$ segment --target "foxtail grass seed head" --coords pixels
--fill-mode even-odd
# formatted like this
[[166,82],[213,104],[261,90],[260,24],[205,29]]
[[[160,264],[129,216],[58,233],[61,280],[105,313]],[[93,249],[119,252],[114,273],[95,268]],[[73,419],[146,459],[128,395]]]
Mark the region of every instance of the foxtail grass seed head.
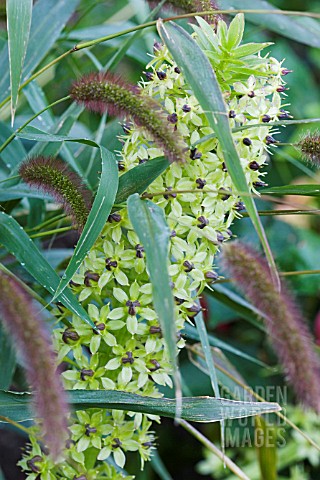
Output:
[[64,443],[67,437],[67,415],[68,411],[66,397],[60,378],[56,370],[55,357],[48,333],[45,329],[41,318],[33,305],[32,300],[17,281],[0,271],[0,317],[23,359],[26,372],[26,377],[34,392],[34,408],[36,416],[42,421],[43,437],[53,459],[57,459],[64,447]]
[[67,214],[72,217],[74,227],[81,232],[83,229],[89,213],[91,204],[91,193],[83,184],[81,179],[76,173],[69,170],[67,166],[61,161],[52,157],[48,157],[38,156],[30,159],[23,163],[20,168],[19,173],[23,180],[31,186],[37,187],[43,191],[52,195],[58,202],[62,204]]
[[320,166],[320,135],[319,131],[314,133],[310,133],[301,139],[298,144],[298,148],[299,148],[305,160],[309,162],[315,166],[319,168]]
[[145,129],[158,147],[163,149],[170,162],[178,161],[183,162],[186,157],[186,149],[183,141],[172,122],[169,121],[160,104],[155,100],[143,94],[140,88],[126,83],[120,79],[108,73],[99,72],[86,75],[74,83],[71,89],[70,95],[76,102],[84,105],[90,110],[100,113],[108,111],[111,115],[133,119],[136,125]]
[[[213,11],[217,9],[217,5],[215,1],[209,0],[167,0],[163,8],[166,9],[170,8],[174,10],[178,13],[185,13],[206,12]],[[204,16],[205,20],[209,23],[215,23],[217,19],[215,13],[208,15]],[[155,2],[154,0],[147,0],[147,1],[151,8],[155,8],[159,2]]]
[[223,248],[223,263],[226,270],[230,275],[234,283],[245,295],[250,302],[262,313],[272,345],[283,367],[284,371],[298,398],[304,405],[311,408],[320,414],[320,363],[313,349],[313,341],[301,314],[292,296],[287,289],[283,281],[280,295],[272,280],[267,262],[252,248],[239,242],[232,242]]

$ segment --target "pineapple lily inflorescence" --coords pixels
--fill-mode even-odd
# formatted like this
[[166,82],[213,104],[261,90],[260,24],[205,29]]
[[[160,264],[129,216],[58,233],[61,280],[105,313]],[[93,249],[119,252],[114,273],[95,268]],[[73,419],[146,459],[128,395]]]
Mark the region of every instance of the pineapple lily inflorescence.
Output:
[[[163,155],[170,157],[171,138],[183,139],[187,149],[184,153],[184,162],[175,162],[148,187],[148,193],[164,192],[153,201],[163,208],[171,233],[169,275],[175,300],[176,326],[178,331],[200,311],[198,299],[205,286],[214,282],[218,276],[214,268],[214,258],[221,244],[232,236],[230,225],[244,207],[234,189],[217,139],[213,136],[200,142],[205,137],[213,133],[198,102],[166,47],[157,43],[153,57],[146,69],[146,80],[141,81],[138,92],[128,88],[127,95],[140,109],[142,97],[161,104],[166,116],[155,109],[160,132],[170,133],[170,144],[159,142],[155,134],[130,110],[118,106],[110,112],[125,115],[123,147],[118,160],[120,174]],[[63,374],[66,388],[120,390],[150,396],[161,396],[158,386],[172,386],[171,369],[165,344],[153,305],[152,288],[146,266],[145,252],[129,220],[127,207],[110,214],[102,233],[72,281],[72,287],[99,331],[100,336],[74,315],[71,327],[55,329],[55,340],[60,362],[67,356],[74,362]],[[231,128],[263,122],[263,126],[237,131],[233,136],[249,186],[253,192],[262,184],[262,170],[268,158],[268,146],[274,142],[272,127],[267,123],[287,118],[281,96],[284,89],[283,75],[288,73],[276,59],[259,53],[270,44],[254,44],[240,45],[244,25],[243,16],[238,14],[229,27],[220,19],[217,31],[202,19],[198,18],[199,26],[194,26],[196,41],[208,57],[214,68],[228,108]],[[100,478],[121,479],[122,475],[109,462],[111,456],[119,467],[125,466],[126,452],[139,451],[142,463],[152,455],[154,437],[151,429],[151,420],[159,420],[153,416],[95,409],[77,413],[70,428],[70,441],[65,453],[70,462],[48,468],[44,460],[37,464],[41,479]],[[123,89],[123,83],[101,74],[79,80],[72,88],[72,97],[91,108],[98,105],[100,111],[109,108],[115,88]],[[26,471],[26,460],[35,455],[43,456],[34,444],[23,465]],[[183,347],[184,339],[177,337],[177,349]],[[57,311],[57,316],[69,316],[68,312]],[[29,468],[27,479],[35,478]]]

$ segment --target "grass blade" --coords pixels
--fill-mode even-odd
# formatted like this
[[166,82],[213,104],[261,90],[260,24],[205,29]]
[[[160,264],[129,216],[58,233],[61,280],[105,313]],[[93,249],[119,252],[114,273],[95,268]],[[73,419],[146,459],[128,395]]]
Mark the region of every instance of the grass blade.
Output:
[[23,65],[27,49],[31,24],[32,12],[32,8],[33,4],[32,0],[7,0],[7,19],[8,41],[9,55],[10,77],[11,99],[11,124],[13,125],[18,96]]
[[256,444],[256,450],[260,468],[261,478],[264,480],[277,480],[277,430],[276,426],[271,425],[267,423],[262,417],[258,416],[255,419],[255,425],[256,435],[259,440]]
[[[211,335],[208,335],[209,344],[213,347],[217,347],[223,350],[245,359],[262,367],[266,368],[270,368],[268,365],[251,356],[246,353]],[[189,324],[186,324],[184,329],[182,333],[186,338],[191,340],[200,341],[199,333],[196,328]]]
[[154,450],[152,455],[151,458],[151,464],[152,468],[157,475],[158,475],[161,480],[173,480],[171,476],[167,470],[157,450]]
[[[245,175],[241,165],[239,156],[234,143],[229,123],[228,114],[218,82],[209,61],[200,48],[192,38],[184,29],[172,22],[165,23],[158,21],[158,30],[164,42],[167,46],[175,61],[181,68],[187,81],[190,85],[198,101],[205,113],[210,126],[214,131],[220,143],[224,159],[229,173],[235,187],[237,191],[251,194],[246,181]],[[249,196],[244,199],[247,211],[255,228],[265,252],[272,274],[275,283],[280,286],[279,278],[273,256],[271,251],[262,225],[253,199]],[[197,71],[197,75],[193,74]]]
[[[70,390],[68,394],[70,402],[75,410],[81,410],[89,408],[102,408],[136,412],[140,412],[146,414],[158,415],[171,418],[175,418],[175,414],[176,404],[175,399],[163,398],[155,398],[143,396],[121,391],[95,390]],[[181,399],[182,407],[181,418],[190,421],[202,423],[209,423],[231,418],[242,418],[281,410],[280,406],[276,403],[260,402],[246,402],[210,397],[185,397]],[[32,414],[28,409],[33,396],[28,392],[20,393],[0,391],[0,416],[7,417],[15,421],[21,422],[32,419]]]
[[82,143],[82,144],[97,148],[99,146],[93,140],[86,138],[71,137],[66,135],[60,135],[48,132],[43,131],[37,128],[31,126],[25,128],[22,132],[17,133],[17,137],[37,142],[45,142],[52,143],[68,141],[71,142]]
[[[233,383],[241,387],[246,392],[244,399],[249,399],[253,398],[260,401],[265,402],[266,400],[258,394],[242,380],[238,373],[235,374],[234,367],[230,368],[228,362],[216,362],[217,369],[224,375],[228,377]],[[317,450],[320,451],[319,445],[287,417],[279,411],[274,413],[288,425],[301,435],[305,440]],[[197,360],[202,358],[204,361],[204,355],[197,346],[192,346],[188,349],[199,358]],[[207,365],[203,362],[201,369],[205,369]],[[236,393],[240,393],[238,389]],[[221,353],[219,355],[221,358]]]
[[273,195],[277,196],[288,195],[309,196],[313,196],[317,197],[320,196],[320,188],[319,184],[300,184],[298,185],[286,185],[271,187],[264,188],[260,190],[262,195]]
[[228,289],[222,285],[216,284],[212,290],[207,289],[206,292],[209,296],[214,298],[218,301],[229,307],[240,315],[240,316],[248,321],[256,327],[265,332],[264,326],[260,320],[264,318],[264,314],[251,304],[239,295],[231,290]]
[[[230,362],[220,349],[216,348],[211,348],[210,351],[216,365],[219,382],[223,388],[224,391],[228,391],[232,398],[236,400],[247,401],[254,401],[254,399],[246,389],[238,386],[241,384],[246,384],[244,380],[233,365]],[[203,349],[201,344],[195,344],[188,348],[188,355],[191,362],[200,370],[208,376],[209,376],[209,372]]]
[[[211,354],[211,350],[208,336],[206,328],[203,317],[202,311],[201,310],[197,316],[196,314],[195,321],[196,327],[198,331],[203,352],[204,352],[206,362],[213,391],[216,397],[220,397],[219,385],[218,383],[217,374],[213,357]],[[225,446],[224,423],[225,422],[221,421],[220,432],[221,430],[221,441],[222,449],[224,452]]]
[[44,193],[21,184],[22,185],[15,186],[8,188],[0,188],[0,201],[6,201],[15,199],[28,198],[34,198],[43,200],[46,199],[51,199],[52,197]]
[[[18,139],[14,142],[11,142],[1,153],[1,161],[5,164],[9,171],[14,170],[19,165],[20,161],[26,157],[27,153],[20,139]],[[13,134],[13,130],[4,123],[0,121],[0,140],[1,144],[3,143]]]
[[[32,82],[24,88],[23,93],[27,100],[30,107],[34,113],[36,113],[43,110],[49,103],[42,89],[39,85],[35,79],[33,82]],[[42,126],[48,128],[52,126],[54,122],[54,119],[51,110],[47,110],[41,114],[38,118],[38,120]]]
[[219,388],[216,371],[213,359],[211,353],[210,343],[209,340],[205,324],[203,318],[202,312],[200,312],[195,318],[196,327],[198,332],[203,352],[204,352],[206,362],[213,390],[216,397],[220,396],[219,392]]
[[[6,248],[37,281],[53,296],[60,282],[60,278],[44,257],[30,238],[18,223],[10,216],[3,212],[0,212],[0,236],[2,245]],[[91,326],[95,328],[93,323],[87,313],[73,294],[69,288],[64,293],[57,298],[63,305]]]
[[177,338],[175,320],[175,313],[174,300],[170,283],[170,279],[168,271],[169,255],[169,241],[171,232],[166,222],[164,211],[159,206],[148,200],[141,200],[138,194],[134,194],[129,197],[128,202],[128,212],[130,220],[141,242],[145,249],[147,265],[153,290],[153,299],[154,307],[159,319],[163,334],[168,350],[169,358],[172,365],[177,399],[181,398],[181,391],[180,378],[177,361],[177,349],[176,344]]
[[100,234],[105,224],[113,206],[118,186],[118,171],[117,162],[115,156],[101,145],[100,149],[102,168],[101,178],[96,196],[85,226],[76,247],[73,255],[59,285],[55,294],[54,299],[60,296],[83,261]]
[[168,160],[164,157],[160,157],[137,166],[130,170],[120,177],[119,182],[119,186],[115,202],[117,204],[125,202],[129,196],[135,193],[142,194],[153,181],[167,169],[170,164]]

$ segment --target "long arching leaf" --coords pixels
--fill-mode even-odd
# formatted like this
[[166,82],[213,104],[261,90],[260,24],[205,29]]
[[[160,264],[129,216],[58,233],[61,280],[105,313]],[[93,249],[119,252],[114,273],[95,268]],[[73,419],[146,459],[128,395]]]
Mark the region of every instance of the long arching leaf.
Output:
[[7,0],[7,16],[8,38],[10,73],[11,101],[11,113],[12,125],[14,121],[15,112],[18,99],[18,95],[23,65],[27,49],[32,15],[32,8],[33,4],[32,0]]
[[[105,391],[73,390],[68,392],[70,402],[75,410],[80,410],[90,408],[102,408],[144,413],[147,414],[158,415],[171,418],[175,417],[176,404],[174,399],[164,398],[155,398],[142,396],[121,391]],[[220,421],[224,419],[241,418],[266,413],[275,412],[281,410],[280,406],[276,403],[260,402],[245,402],[229,400],[220,398],[204,397],[186,397],[182,399],[182,407],[181,418],[188,421],[199,422],[211,422]],[[0,416],[9,418],[15,421],[21,422],[34,418],[28,409],[33,396],[29,393],[20,393],[0,391]],[[0,418],[0,422],[4,420]]]

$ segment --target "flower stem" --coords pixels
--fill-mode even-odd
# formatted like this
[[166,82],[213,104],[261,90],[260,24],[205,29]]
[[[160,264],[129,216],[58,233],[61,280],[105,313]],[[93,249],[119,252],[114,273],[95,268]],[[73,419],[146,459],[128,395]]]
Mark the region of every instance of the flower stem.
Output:
[[20,175],[16,175],[12,176],[0,181],[0,183],[2,183],[12,180],[20,178]]
[[8,423],[26,433],[29,435],[30,433],[30,429],[25,427],[17,422],[7,417],[0,415],[0,420],[3,422]]
[[68,231],[73,230],[74,230],[74,227],[72,226],[66,226],[68,227],[64,227],[56,229],[38,233],[36,234],[30,235],[30,238],[36,238],[45,236],[52,235]]
[[246,480],[250,480],[248,476],[230,459],[219,449],[211,442],[200,432],[196,429],[188,422],[182,419],[181,419],[176,422],[180,425],[189,433],[201,443],[209,450],[217,456],[239,479]]
[[67,217],[66,216],[65,213],[64,213],[57,215],[45,221],[30,229],[26,229],[26,231],[35,231],[40,230],[47,226],[59,221],[60,220],[62,220]]

